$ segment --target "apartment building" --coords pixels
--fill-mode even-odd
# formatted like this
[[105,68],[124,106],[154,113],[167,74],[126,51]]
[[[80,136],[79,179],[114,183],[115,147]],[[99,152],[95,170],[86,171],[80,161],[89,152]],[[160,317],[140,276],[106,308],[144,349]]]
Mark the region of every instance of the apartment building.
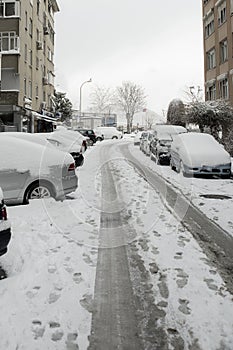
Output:
[[3,131],[13,128],[18,131],[24,130],[29,132],[40,131],[46,124],[49,121],[53,122],[54,118],[54,37],[54,14],[60,10],[56,0],[0,0],[0,47],[1,69],[0,112],[0,130]]
[[233,105],[233,0],[202,0],[203,16],[203,31],[204,45],[205,89],[205,94],[206,100],[224,99],[228,101]]

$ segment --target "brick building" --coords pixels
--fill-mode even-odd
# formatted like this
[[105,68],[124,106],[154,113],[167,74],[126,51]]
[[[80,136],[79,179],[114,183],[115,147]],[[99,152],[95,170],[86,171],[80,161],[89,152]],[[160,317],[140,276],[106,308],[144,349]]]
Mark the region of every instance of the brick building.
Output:
[[233,0],[202,0],[204,50],[205,90],[205,94],[206,100],[224,99],[228,101],[233,105]]

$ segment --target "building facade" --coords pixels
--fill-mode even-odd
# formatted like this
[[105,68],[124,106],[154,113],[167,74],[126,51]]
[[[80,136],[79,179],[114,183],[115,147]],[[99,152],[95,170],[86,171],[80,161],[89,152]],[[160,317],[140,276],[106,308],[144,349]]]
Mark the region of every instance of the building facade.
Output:
[[60,10],[56,0],[0,0],[0,45],[1,67],[0,113],[0,125],[1,131],[7,130],[11,127],[18,131],[27,131],[31,132],[38,131],[46,124],[46,121],[53,120],[54,112],[54,35],[54,14]]
[[230,102],[233,106],[233,0],[202,0],[204,51],[205,88],[205,96],[206,100],[223,99]]

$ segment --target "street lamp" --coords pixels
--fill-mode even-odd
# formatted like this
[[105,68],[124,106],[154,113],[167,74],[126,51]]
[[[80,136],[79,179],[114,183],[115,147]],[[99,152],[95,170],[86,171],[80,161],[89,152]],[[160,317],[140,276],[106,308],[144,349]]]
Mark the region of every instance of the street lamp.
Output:
[[81,118],[81,114],[82,100],[82,89],[83,85],[87,83],[92,82],[92,78],[91,78],[88,80],[83,82],[80,87],[80,91],[79,102],[79,112]]

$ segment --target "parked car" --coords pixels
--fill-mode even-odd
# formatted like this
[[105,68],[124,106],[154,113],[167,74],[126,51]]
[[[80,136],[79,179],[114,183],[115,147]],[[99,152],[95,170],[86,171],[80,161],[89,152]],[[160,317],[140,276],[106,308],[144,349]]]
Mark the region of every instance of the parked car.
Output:
[[17,204],[28,203],[29,199],[40,198],[53,197],[57,200],[65,199],[65,195],[76,190],[78,183],[78,179],[75,170],[74,158],[69,153],[60,151],[51,146],[47,146],[6,135],[0,133],[0,149],[4,150],[0,156],[0,182],[6,203],[11,204]]
[[94,131],[99,134],[102,135],[105,140],[112,139],[121,139],[123,136],[122,132],[118,131],[115,127],[96,127]]
[[180,134],[175,136],[171,145],[171,154],[170,165],[172,169],[178,172],[182,171],[184,176],[191,175],[217,175],[226,178],[230,177],[231,171],[231,158],[229,154],[220,143],[218,143],[214,137],[208,134],[191,132],[184,134]]
[[150,155],[151,159],[155,160],[158,164],[163,165],[169,165],[170,163],[170,151],[172,140],[172,138],[170,134],[158,133],[157,136],[152,138],[150,145]]
[[36,143],[48,147],[49,145],[56,148],[64,152],[69,152],[73,156],[75,163],[75,167],[83,165],[84,159],[83,153],[84,153],[87,147],[86,140],[80,133],[80,137],[79,137],[71,131],[66,132],[60,131],[62,132],[42,133],[35,133],[15,132],[3,133],[6,135],[20,139]]
[[153,129],[153,137],[155,137],[156,139],[157,134],[168,134],[172,136],[172,135],[176,135],[182,133],[187,133],[187,129],[185,127],[177,125],[163,124],[157,124],[159,125],[155,125],[155,126]]
[[2,189],[0,187],[0,256],[1,256],[7,252],[8,243],[9,243],[11,236],[11,226],[8,220],[7,214],[7,210],[5,205],[4,200]]
[[92,145],[97,141],[101,141],[103,140],[103,136],[100,134],[97,136],[93,129],[82,129],[78,128],[74,130],[77,131],[83,135],[84,136],[88,137],[90,141],[89,144]]
[[140,143],[140,151],[141,149],[143,153],[144,152],[148,157],[150,154],[150,145],[153,135],[152,131],[151,130],[147,130],[149,131],[142,132]]
[[140,131],[136,133],[134,137],[134,145],[140,145],[140,140],[142,133],[141,131]]

